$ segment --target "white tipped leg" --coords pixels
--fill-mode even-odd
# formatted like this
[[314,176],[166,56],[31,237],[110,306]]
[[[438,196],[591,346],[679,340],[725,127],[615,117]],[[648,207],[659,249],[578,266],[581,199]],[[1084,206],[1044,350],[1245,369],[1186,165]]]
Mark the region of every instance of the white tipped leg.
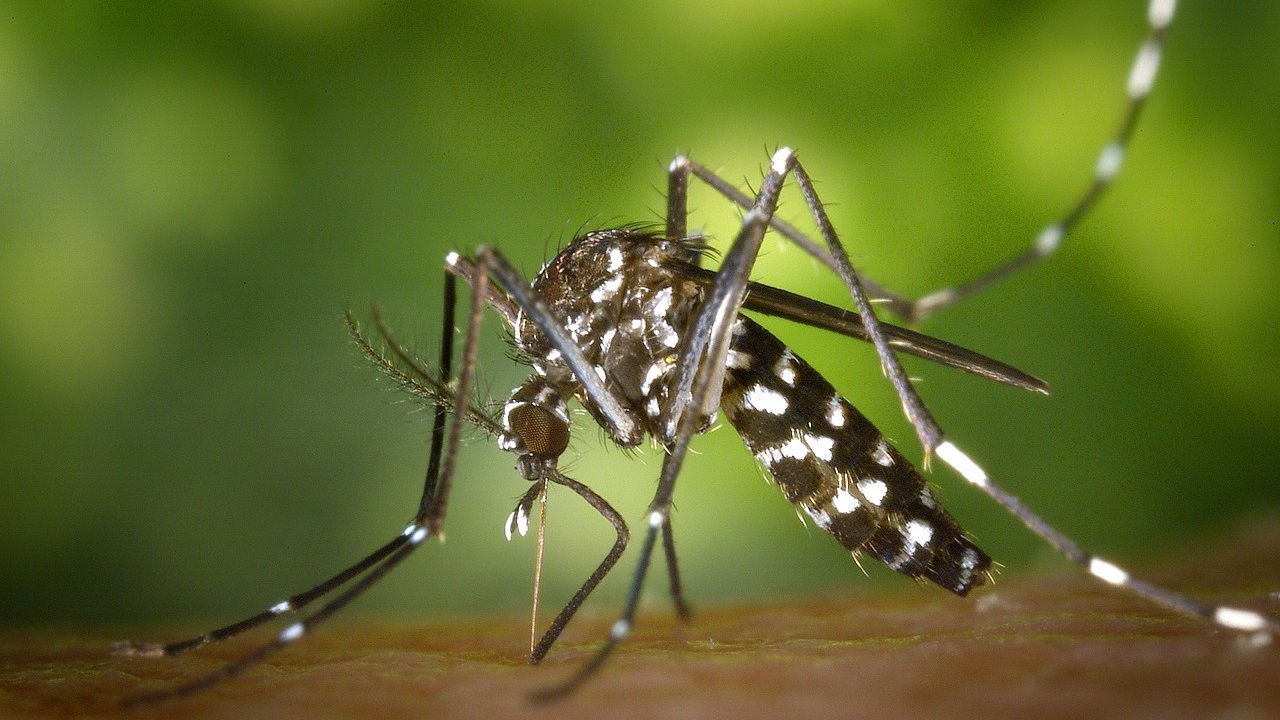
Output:
[[1256,632],[1267,628],[1270,622],[1268,618],[1257,612],[1224,606],[1220,606],[1214,611],[1213,620],[1223,626],[1235,630],[1246,632]]

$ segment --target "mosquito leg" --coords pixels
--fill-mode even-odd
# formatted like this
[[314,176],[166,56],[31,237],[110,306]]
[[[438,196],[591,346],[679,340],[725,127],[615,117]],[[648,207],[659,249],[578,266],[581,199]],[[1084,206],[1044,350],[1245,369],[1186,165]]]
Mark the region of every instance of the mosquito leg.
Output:
[[[1165,37],[1174,15],[1176,0],[1150,0],[1147,13],[1149,30],[1132,64],[1126,84],[1127,102],[1116,131],[1102,149],[1096,162],[1092,180],[1083,193],[1062,217],[1039,232],[1030,248],[1019,255],[972,280],[954,288],[944,288],[917,299],[909,298],[865,277],[860,278],[868,294],[884,304],[888,310],[910,322],[918,322],[932,314],[1047,257],[1057,249],[1066,235],[1082,220],[1110,186],[1121,166],[1138,117],[1153,86],[1159,68]],[[752,207],[752,198],[707,168],[687,158],[680,157],[690,173],[744,209]],[[771,218],[770,226],[835,271],[839,269],[833,258],[822,247],[792,225],[778,218]]]
[[[685,156],[678,156],[672,165],[680,164],[687,167],[690,173],[742,208],[749,210],[755,202],[754,198],[746,194],[711,170]],[[771,217],[768,225],[833,270],[837,269],[834,262],[824,247],[810,238],[794,226],[777,217]]]
[[[472,297],[460,367],[455,393],[458,400],[453,409],[451,426],[439,472],[436,476],[427,475],[427,483],[435,493],[428,498],[424,492],[424,501],[418,517],[431,534],[441,536],[458,453],[467,416],[466,398],[470,397],[478,351],[478,342],[489,290],[489,280],[486,272],[480,272],[471,279]],[[435,440],[444,436],[443,428],[433,424],[433,458],[437,453]],[[452,275],[447,273],[446,289],[452,285]],[[442,414],[436,413],[436,421],[442,420]],[[446,257],[447,266],[454,255]],[[446,334],[451,334],[452,330],[446,330]]]
[[1061,218],[1040,231],[1030,248],[1004,263],[958,286],[939,290],[915,300],[895,296],[889,297],[889,305],[894,312],[913,322],[922,320],[929,315],[1042,260],[1054,252],[1065,238],[1108,190],[1120,170],[1137,121],[1156,79],[1161,59],[1165,37],[1174,15],[1177,0],[1151,0],[1147,10],[1148,33],[1138,51],[1130,69],[1126,85],[1127,102],[1116,131],[1103,146],[1096,161],[1092,179],[1082,194]]
[[668,168],[668,182],[666,224],[666,239],[673,242],[681,240],[687,236],[687,200],[690,169],[689,159],[682,155],[678,155],[670,164]]
[[605,643],[594,653],[592,657],[569,678],[560,684],[534,692],[530,697],[536,701],[548,701],[563,697],[573,692],[599,670],[615,648],[629,633],[633,623],[644,579],[648,569],[657,534],[664,520],[658,512],[650,513],[649,524],[642,544],[638,567],[633,577],[622,615],[615,622]]
[[[310,602],[363,573],[349,588],[330,599],[311,615],[286,627],[275,639],[204,677],[163,691],[136,696],[125,701],[125,706],[137,706],[180,697],[202,690],[241,673],[300,638],[365,592],[406,558],[430,536],[442,534],[447,500],[467,412],[466,402],[455,402],[451,416],[452,421],[443,458],[438,464],[429,460],[429,467],[438,468],[439,476],[428,474],[426,485],[434,490],[426,505],[400,535],[360,562],[314,589],[302,594]],[[488,278],[481,273],[476,279],[457,389],[458,397],[467,397],[473,380],[479,333],[488,287]],[[239,632],[277,615],[296,610],[289,600],[272,608],[263,620],[247,625],[260,615],[230,627]],[[433,426],[431,458],[439,454],[435,446],[445,435]],[[125,646],[124,651],[130,654],[147,654],[148,647]],[[445,416],[437,413],[434,420],[438,425],[445,422]],[[165,654],[162,646],[156,654]]]
[[[518,321],[519,309],[510,297],[504,293],[501,289],[489,286],[486,300],[489,307],[499,314],[509,326],[514,327]],[[470,258],[451,252],[446,258],[446,271],[461,278],[469,284],[474,286],[472,279],[477,272],[475,262]]]
[[1233,631],[1251,634],[1258,642],[1267,642],[1280,634],[1280,621],[1252,610],[1222,605],[1206,604],[1160,586],[1135,578],[1127,571],[1111,562],[1090,553],[1042,519],[1011,494],[993,482],[986,472],[948,439],[937,447],[937,456],[949,465],[968,482],[982,491],[1071,561],[1099,580],[1181,613],[1206,620]]
[[867,336],[876,348],[883,370],[893,385],[903,405],[904,410],[924,448],[926,460],[943,440],[943,433],[908,378],[897,356],[892,349],[864,289],[860,277],[853,267],[828,217],[809,176],[797,161],[794,167],[794,176],[814,220],[837,266],[837,272],[853,300]]
[[[741,230],[724,256],[715,282],[708,291],[683,341],[677,361],[677,369],[673,382],[670,407],[665,408],[660,429],[662,441],[668,444],[680,434],[691,435],[702,430],[718,402],[719,392],[723,382],[732,324],[745,298],[750,274],[763,240],[764,233],[773,218],[782,184],[796,161],[790,148],[782,148],[774,154],[770,168],[763,180],[755,202],[744,218]],[[664,501],[652,509],[666,513],[671,495],[664,496],[660,485],[659,496]]]
[[841,268],[840,274],[853,297],[867,333],[872,340],[927,453],[934,453],[970,483],[978,487],[1071,561],[1099,579],[1182,613],[1200,617],[1235,631],[1280,634],[1280,622],[1254,611],[1233,607],[1208,605],[1166,589],[1132,577],[1129,573],[1112,563],[1087,552],[1035,514],[1012,495],[992,482],[986,472],[945,436],[906,377],[896,356],[890,347],[851,265],[802,166],[796,162],[794,174],[808,205],[833,257]]
[[[307,591],[295,594],[258,614],[187,640],[164,644],[126,641],[114,644],[113,650],[116,654],[151,657],[171,656],[229,638],[264,624],[280,616],[296,612],[360,575],[386,558],[404,544],[407,535],[402,534],[351,566]],[[446,275],[445,303],[446,327],[450,330],[444,333],[440,373],[441,382],[447,382],[452,353],[453,310],[456,294],[452,276]],[[445,407],[437,403],[431,455],[428,465],[429,486],[439,468],[439,445],[442,439]],[[376,359],[381,359],[358,332],[352,319],[348,313],[346,317],[348,326],[365,352]]]
[[157,692],[138,695],[128,699],[122,704],[126,707],[135,707],[178,698],[198,692],[241,674],[301,637],[363,593],[405,559],[427,536],[426,527],[410,526],[417,529],[410,535],[401,536],[406,539],[385,561],[376,566],[345,591],[332,598],[311,615],[287,627],[272,641],[207,675],[185,684]]
[[563,630],[583,603],[615,565],[627,546],[629,539],[629,531],[623,518],[610,504],[588,487],[556,471],[549,479],[571,489],[578,494],[613,526],[617,536],[614,544],[599,565],[561,610],[531,653],[530,664],[537,664],[544,658]]
[[671,523],[669,516],[663,524],[662,533],[663,548],[667,563],[670,591],[677,615],[683,620],[687,620],[692,616],[692,612],[684,596],[683,587],[679,571]]
[[[453,349],[453,337],[455,332],[456,278],[452,273],[444,272],[444,290],[442,311],[440,359],[438,369],[438,379],[443,384],[447,384],[451,378]],[[442,403],[436,403],[434,410],[430,451],[423,492],[419,506],[419,516],[428,516],[428,507],[436,495],[447,414],[448,410]],[[477,312],[474,308],[476,304],[473,300],[473,314],[469,331],[478,331],[479,318],[475,317]],[[459,392],[456,405],[465,409],[468,395]],[[483,293],[476,289],[474,296],[483,300]],[[460,416],[454,423],[461,423]],[[439,512],[443,517],[443,507]]]
[[240,621],[210,631],[191,639],[166,644],[125,641],[115,643],[112,648],[114,654],[125,656],[156,657],[171,656],[230,638],[282,616],[296,612],[360,575],[400,548],[407,540],[402,534],[381,547],[355,564],[307,591],[295,594],[262,612]]
[[687,205],[691,164],[687,157],[678,154],[668,166],[668,184],[665,238],[673,242],[690,242],[679,256],[682,260],[696,267],[701,267],[702,255],[697,243],[691,242],[701,237],[691,238],[688,233],[687,216]]

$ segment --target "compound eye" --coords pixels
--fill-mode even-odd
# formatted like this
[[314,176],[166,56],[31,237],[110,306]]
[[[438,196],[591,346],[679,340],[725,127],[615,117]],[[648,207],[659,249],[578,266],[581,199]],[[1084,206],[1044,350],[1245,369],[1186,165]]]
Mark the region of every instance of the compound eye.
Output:
[[543,407],[530,404],[524,404],[510,410],[508,421],[513,432],[518,436],[529,453],[540,458],[551,458],[560,456],[566,448],[569,441],[569,427],[562,419]]

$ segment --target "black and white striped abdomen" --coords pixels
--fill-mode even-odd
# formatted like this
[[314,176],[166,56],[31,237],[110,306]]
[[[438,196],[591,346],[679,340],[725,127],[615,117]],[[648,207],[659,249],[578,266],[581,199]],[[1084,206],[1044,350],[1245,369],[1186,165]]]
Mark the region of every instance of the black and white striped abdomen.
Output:
[[888,443],[881,433],[815,370],[763,327],[744,316],[735,322],[720,407],[757,459],[766,467],[787,498],[855,555],[864,551],[904,575],[928,579],[962,596],[985,580],[991,559],[964,536],[954,519],[936,501],[920,473]]

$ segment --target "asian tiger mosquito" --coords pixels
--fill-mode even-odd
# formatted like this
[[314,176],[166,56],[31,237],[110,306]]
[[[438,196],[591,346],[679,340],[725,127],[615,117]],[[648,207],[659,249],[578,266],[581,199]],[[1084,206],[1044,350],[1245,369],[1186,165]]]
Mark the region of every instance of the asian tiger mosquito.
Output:
[[[1044,392],[1040,380],[976,353],[878,320],[872,301],[913,322],[1050,255],[1105,191],[1119,170],[1140,110],[1155,81],[1165,35],[1174,15],[1174,0],[1152,0],[1148,10],[1149,30],[1127,78],[1128,103],[1119,127],[1098,158],[1093,181],[1067,213],[1041,231],[1028,251],[965,284],[910,301],[855,272],[804,167],[788,147],[776,151],[758,191],[751,198],[685,155],[670,164],[666,224],[660,233],[633,226],[585,233],[571,242],[529,282],[494,249],[480,248],[471,257],[451,253],[445,264],[445,318],[439,366],[431,370],[402,349],[376,315],[374,327],[390,354],[383,354],[348,316],[356,342],[380,369],[436,406],[426,480],[418,512],[399,535],[344,571],[245,620],[172,644],[121,643],[122,655],[169,656],[230,637],[331,596],[319,609],[286,627],[274,640],[196,682],[132,699],[142,703],[187,694],[232,677],[306,634],[381,579],[443,526],[463,428],[475,424],[498,438],[501,447],[516,454],[519,473],[533,484],[508,519],[507,530],[525,532],[534,505],[552,482],[572,489],[614,526],[618,540],[532,649],[531,661],[543,658],[582,603],[617,562],[630,538],[625,521],[603,498],[556,468],[570,436],[568,401],[574,397],[619,447],[635,447],[649,436],[666,450],[657,489],[647,515],[639,562],[622,612],[600,650],[569,679],[543,693],[546,698],[569,692],[592,675],[630,631],[653,552],[661,536],[677,610],[687,614],[676,563],[670,513],[677,477],[692,438],[706,430],[720,410],[791,501],[854,554],[865,552],[909,577],[925,578],[961,596],[984,582],[992,560],[963,534],[910,463],[811,367],[739,310],[784,317],[871,342],[929,458],[935,455],[1092,576],[1168,607],[1262,639],[1280,633],[1280,622],[1252,610],[1205,604],[1135,578],[1118,566],[1083,550],[994,483],[985,471],[944,434],[905,374],[896,353],[907,352],[1031,391]],[[857,310],[849,312],[749,280],[753,264],[769,227],[791,240],[838,273]],[[535,371],[511,396],[498,419],[470,402],[481,319],[487,305],[511,325],[518,350]],[[700,267],[707,247],[686,232],[686,195],[691,176],[700,179],[746,210],[741,229],[715,272]],[[773,215],[786,177],[793,176],[824,243],[816,243]],[[458,375],[452,376],[457,279],[473,287]]]

